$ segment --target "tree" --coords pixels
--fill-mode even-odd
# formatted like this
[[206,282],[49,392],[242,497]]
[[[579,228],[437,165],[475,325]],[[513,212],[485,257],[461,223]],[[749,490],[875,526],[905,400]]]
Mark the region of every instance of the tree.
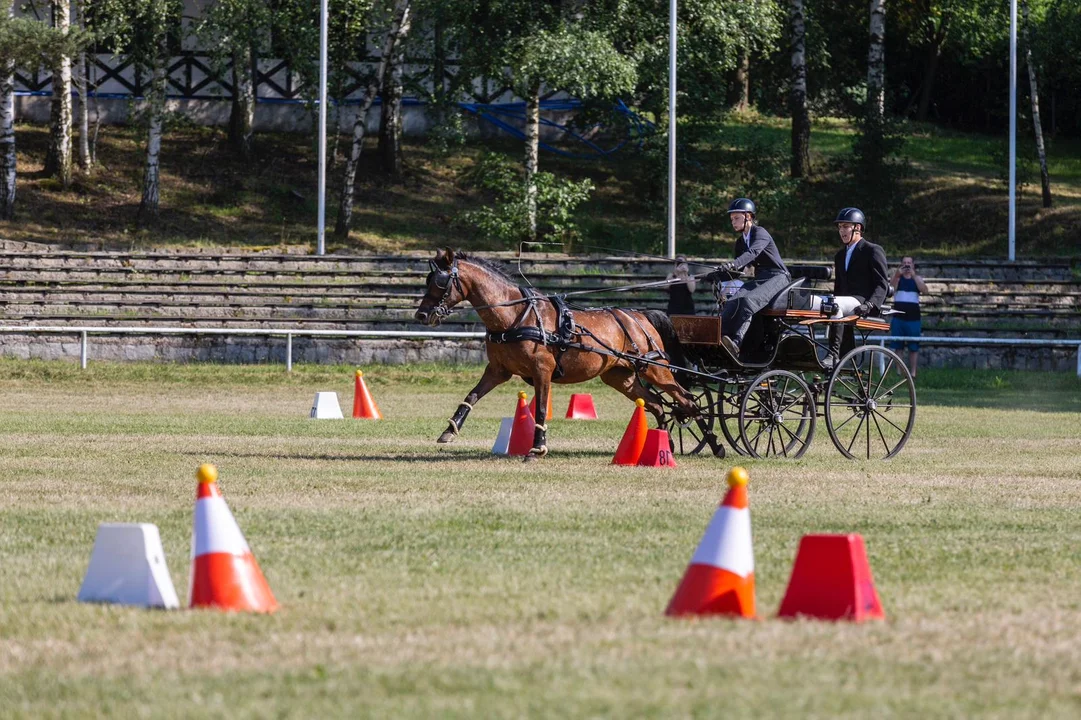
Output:
[[1041,171],[1042,201],[1044,209],[1052,207],[1052,198],[1050,181],[1040,117],[1036,70],[1033,60],[1032,47],[1029,30],[1029,10],[1027,0],[1021,0],[1023,41],[1025,48],[1025,58],[1030,84],[1030,94],[1032,117],[1036,145]]
[[793,178],[804,177],[809,171],[810,120],[807,102],[807,72],[805,48],[805,24],[803,0],[789,0],[789,12],[791,39],[791,75],[790,110],[792,119],[791,138],[791,174]]
[[212,55],[219,70],[230,63],[234,88],[228,130],[230,144],[242,158],[249,159],[253,156],[254,119],[256,99],[255,94],[255,75],[258,59],[263,53],[270,38],[274,15],[266,0],[216,0],[207,10],[198,28],[197,33],[214,48]]
[[80,37],[76,34],[62,34],[40,22],[24,18],[14,18],[14,0],[0,0],[0,220],[12,220],[15,216],[17,169],[16,142],[14,128],[14,70],[17,65],[36,67],[63,53],[72,54]]
[[403,71],[405,44],[400,41],[389,59],[388,66],[383,79],[381,96],[381,114],[378,150],[384,172],[394,178],[400,177],[402,170],[402,150],[401,146],[402,122]]
[[180,39],[175,35],[180,26],[184,0],[99,0],[96,10],[107,21],[100,33],[115,54],[124,53],[134,62],[138,72],[151,74],[150,89],[140,115],[145,117],[147,129],[147,146],[141,197],[137,218],[139,224],[145,226],[156,220],[160,203],[160,155],[165,122],[167,75],[171,41]]
[[868,54],[867,87],[867,113],[869,117],[880,118],[884,115],[885,61],[885,36],[886,0],[870,0],[870,17],[869,30],[870,40]]
[[[72,128],[73,120],[71,92],[72,88],[72,62],[71,55],[65,52],[58,52],[52,59],[52,95],[50,119],[50,136],[44,163],[44,171],[47,176],[56,177],[65,189],[70,186],[72,178]],[[70,32],[71,4],[70,0],[52,0],[52,10],[54,26],[59,33],[66,36]]]
[[611,10],[602,3],[589,4],[572,0],[465,0],[455,23],[461,60],[461,72],[467,76],[504,77],[514,93],[525,100],[525,170],[524,191],[529,239],[535,239],[537,230],[537,174],[539,166],[540,105],[542,89],[562,90],[578,98],[610,98],[633,91],[636,79],[634,61],[618,51],[609,35],[599,29],[612,22]]
[[380,59],[375,72],[368,82],[365,96],[357,111],[353,126],[350,154],[344,168],[342,189],[334,234],[341,239],[347,237],[351,223],[354,198],[355,178],[366,132],[367,116],[376,95],[383,82],[387,66],[398,45],[409,32],[412,20],[411,0],[396,0],[391,15],[391,23],[385,34]]

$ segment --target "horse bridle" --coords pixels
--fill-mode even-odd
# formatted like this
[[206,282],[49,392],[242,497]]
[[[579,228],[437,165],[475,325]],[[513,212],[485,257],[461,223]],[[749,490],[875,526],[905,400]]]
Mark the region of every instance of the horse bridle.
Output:
[[443,318],[450,314],[452,310],[447,304],[450,294],[450,290],[452,285],[456,288],[463,299],[465,295],[458,272],[458,263],[455,259],[448,270],[441,269],[434,260],[428,260],[430,271],[426,284],[430,285],[434,284],[436,288],[444,291],[434,312],[438,317]]

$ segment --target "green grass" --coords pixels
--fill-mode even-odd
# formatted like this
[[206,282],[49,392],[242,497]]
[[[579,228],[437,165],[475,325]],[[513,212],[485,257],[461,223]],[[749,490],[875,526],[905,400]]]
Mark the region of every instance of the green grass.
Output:
[[[504,385],[478,406],[458,443],[438,449],[432,441],[480,371],[474,367],[364,368],[385,422],[306,420],[314,391],[335,390],[346,406],[351,398],[352,368],[256,366],[93,364],[86,373],[71,364],[2,360],[0,369],[0,716],[323,717],[616,717],[781,716],[1076,717],[1081,707],[1076,685],[1081,627],[1081,531],[1076,516],[1081,497],[1081,423],[1077,379],[1067,375],[921,371],[916,432],[899,459],[886,463],[844,462],[822,432],[800,462],[749,462],[759,621],[672,621],[661,615],[720,496],[729,461],[686,456],[670,471],[611,467],[608,462],[631,410],[628,402],[597,383],[573,389],[593,392],[602,420],[593,424],[552,421],[549,458],[529,465],[487,454],[500,417],[510,412],[520,383]],[[74,603],[98,522],[141,521],[159,525],[178,595],[185,597],[195,467],[205,460],[219,465],[221,486],[282,607],[271,617],[148,611]],[[774,620],[800,536],[812,532],[861,532],[888,620],[863,626]],[[571,388],[559,388],[554,405],[559,415]]]

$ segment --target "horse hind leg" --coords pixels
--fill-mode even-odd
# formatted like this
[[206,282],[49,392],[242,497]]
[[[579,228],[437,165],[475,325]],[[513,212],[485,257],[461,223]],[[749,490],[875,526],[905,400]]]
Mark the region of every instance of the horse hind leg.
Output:
[[452,442],[460,432],[470,412],[478,401],[494,388],[510,379],[510,373],[489,363],[486,367],[481,379],[460,404],[449,421],[448,427],[437,439],[437,444],[444,444]]
[[603,373],[600,377],[603,382],[633,401],[639,399],[644,401],[646,410],[654,416],[659,427],[666,428],[668,424],[668,419],[664,411],[664,407],[659,396],[638,382],[635,371],[629,368],[617,367]]

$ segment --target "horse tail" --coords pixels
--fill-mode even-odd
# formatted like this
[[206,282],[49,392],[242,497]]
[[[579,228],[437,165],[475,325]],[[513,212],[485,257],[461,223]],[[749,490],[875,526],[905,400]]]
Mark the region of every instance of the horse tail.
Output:
[[669,316],[660,310],[650,309],[639,311],[656,330],[660,336],[671,365],[683,368],[687,366],[685,354],[673,324]]

